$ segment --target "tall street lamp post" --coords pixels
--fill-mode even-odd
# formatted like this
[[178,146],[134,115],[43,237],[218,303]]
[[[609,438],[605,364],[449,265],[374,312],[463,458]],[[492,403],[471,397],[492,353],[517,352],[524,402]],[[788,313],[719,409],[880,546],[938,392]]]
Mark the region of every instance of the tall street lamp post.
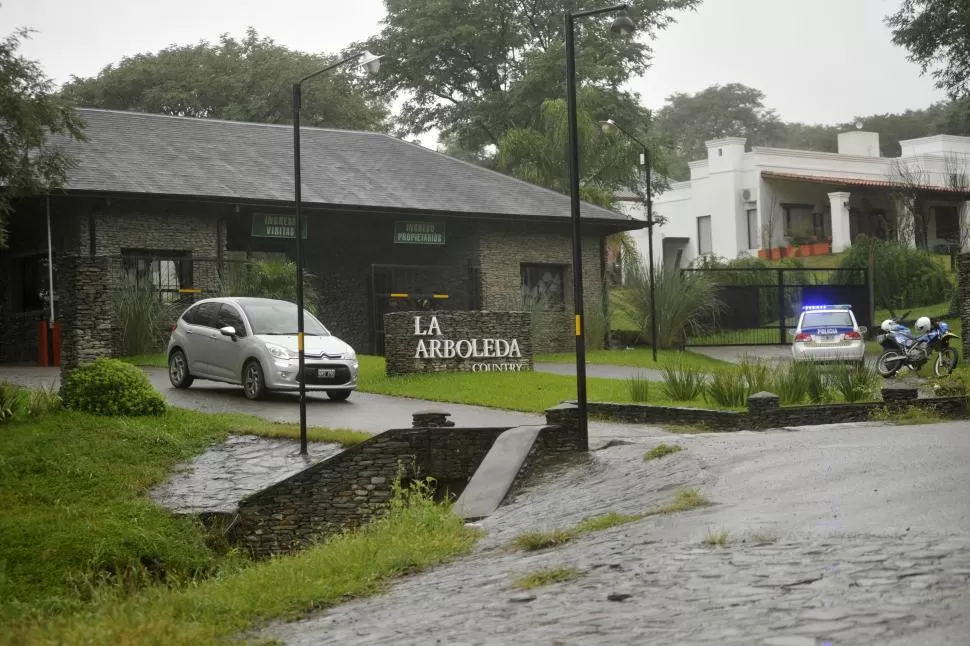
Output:
[[576,349],[577,396],[580,432],[584,446],[588,449],[588,432],[583,299],[582,271],[581,205],[579,187],[579,164],[576,83],[575,42],[574,25],[577,18],[615,12],[620,12],[611,25],[612,33],[624,36],[633,35],[635,25],[626,13],[629,5],[619,4],[604,8],[565,14],[565,41],[568,143],[567,151],[569,171],[569,192],[571,204],[572,238],[572,256]]
[[623,128],[612,119],[600,122],[604,132],[609,132],[616,129],[641,147],[640,164],[643,169],[645,181],[645,194],[646,220],[648,231],[648,250],[650,305],[651,343],[653,361],[657,363],[657,323],[655,299],[655,283],[653,245],[653,233],[654,221],[652,211],[651,167],[652,167],[649,148],[635,136]]
[[296,279],[298,358],[299,403],[300,433],[300,455],[308,455],[306,415],[306,398],[304,336],[304,304],[303,281],[304,270],[303,259],[303,225],[301,183],[300,122],[300,114],[302,95],[302,84],[307,81],[348,63],[356,62],[362,66],[371,74],[376,74],[379,70],[381,56],[376,56],[365,50],[346,58],[336,63],[302,78],[293,84],[292,93],[294,173],[294,184],[296,252]]

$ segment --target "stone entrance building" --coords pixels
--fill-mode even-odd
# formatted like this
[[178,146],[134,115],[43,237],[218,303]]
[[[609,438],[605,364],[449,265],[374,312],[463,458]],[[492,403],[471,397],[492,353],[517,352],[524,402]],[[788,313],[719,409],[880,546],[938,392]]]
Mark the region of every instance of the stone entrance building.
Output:
[[[78,160],[66,189],[49,197],[20,201],[10,220],[10,248],[0,252],[0,361],[37,361],[39,322],[49,315],[48,221],[53,272],[54,311],[67,363],[118,352],[118,329],[112,313],[112,294],[126,277],[151,282],[167,300],[179,302],[221,294],[231,273],[245,260],[271,254],[294,258],[292,128],[283,126],[82,109],[88,142],[57,142]],[[569,350],[572,346],[571,234],[568,197],[382,134],[308,128],[302,130],[303,197],[306,217],[305,254],[311,285],[320,294],[320,317],[331,330],[363,353],[382,353],[382,313],[404,309],[442,309],[541,310],[536,351]],[[584,204],[583,262],[587,315],[604,307],[605,237],[640,227],[642,223],[615,212]]]

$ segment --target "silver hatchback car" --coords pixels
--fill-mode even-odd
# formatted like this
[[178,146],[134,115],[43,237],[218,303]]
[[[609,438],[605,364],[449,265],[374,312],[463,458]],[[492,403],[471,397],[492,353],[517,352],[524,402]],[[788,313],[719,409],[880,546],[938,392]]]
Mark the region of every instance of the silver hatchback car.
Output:
[[[246,397],[251,400],[261,399],[270,391],[291,391],[299,389],[297,323],[297,306],[292,302],[262,298],[229,297],[201,300],[187,309],[172,328],[167,350],[170,381],[175,388],[188,388],[196,378],[242,385]],[[308,390],[325,391],[331,400],[346,400],[357,386],[358,362],[354,349],[330,333],[313,315],[304,311],[305,345],[305,383]]]

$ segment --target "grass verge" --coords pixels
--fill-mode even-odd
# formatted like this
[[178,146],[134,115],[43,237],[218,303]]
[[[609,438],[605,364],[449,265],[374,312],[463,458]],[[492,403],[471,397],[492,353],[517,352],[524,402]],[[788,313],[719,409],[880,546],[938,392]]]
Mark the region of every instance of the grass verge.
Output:
[[176,464],[192,458],[232,432],[289,433],[267,421],[246,416],[172,410],[153,418],[110,418],[65,411],[5,423],[0,434],[0,565],[0,644],[228,644],[236,634],[269,619],[294,617],[348,598],[379,592],[392,577],[444,561],[471,548],[477,536],[446,506],[435,503],[420,482],[395,496],[389,515],[358,531],[337,536],[300,554],[256,563],[227,547],[221,537],[209,534],[197,519],[174,515],[150,502],[146,492],[167,477]]
[[118,589],[103,590],[86,610],[69,615],[14,623],[7,633],[11,643],[54,643],[68,645],[97,643],[187,646],[238,643],[234,636],[274,619],[293,619],[348,599],[382,592],[393,577],[417,571],[471,550],[478,536],[445,506],[432,501],[427,491],[412,489],[395,498],[389,514],[358,531],[345,533],[296,555],[261,562],[215,578],[177,588],[154,586],[127,597]]
[[[359,390],[386,395],[482,406],[503,409],[539,413],[561,402],[576,399],[576,379],[571,376],[534,372],[510,373],[506,372],[422,374],[393,377],[386,377],[384,357],[360,356]],[[633,402],[626,380],[615,379],[587,378],[587,389],[589,401]],[[649,403],[663,405],[692,405],[707,407],[700,398],[692,402],[674,402],[665,398],[660,388],[651,389]]]
[[663,458],[664,457],[679,452],[683,450],[681,446],[677,445],[670,445],[662,443],[648,451],[644,454],[643,459],[645,461],[650,461]]
[[580,577],[581,573],[573,567],[562,567],[539,570],[518,578],[513,581],[512,585],[523,590],[529,590],[548,585],[558,583],[574,580]]
[[[639,347],[626,350],[594,350],[586,352],[586,360],[588,364],[627,366],[661,370],[669,366],[687,366],[707,373],[720,371],[730,367],[729,363],[689,351],[670,349],[658,349],[658,361],[654,363],[650,347]],[[571,364],[575,362],[575,355],[571,353],[537,355],[535,362]]]
[[139,367],[168,367],[167,356],[165,353],[158,353],[154,354],[138,355],[119,358],[123,361]]
[[639,520],[651,516],[681,512],[709,505],[711,503],[696,489],[680,489],[670,503],[642,514],[621,514],[614,512],[586,519],[572,528],[541,532],[527,532],[519,535],[511,543],[510,548],[528,551],[535,551],[560,546],[588,533],[600,531]]

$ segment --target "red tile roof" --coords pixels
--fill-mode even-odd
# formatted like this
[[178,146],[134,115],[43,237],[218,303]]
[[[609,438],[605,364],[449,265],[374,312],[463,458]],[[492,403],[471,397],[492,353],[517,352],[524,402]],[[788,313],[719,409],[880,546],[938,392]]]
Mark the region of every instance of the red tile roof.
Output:
[[[762,171],[762,178],[767,179],[773,179],[830,184],[845,186],[880,188],[912,188],[904,183],[887,180],[876,180],[853,178],[808,175]],[[970,195],[970,191],[938,186],[927,185],[918,187],[922,191],[960,195]]]

